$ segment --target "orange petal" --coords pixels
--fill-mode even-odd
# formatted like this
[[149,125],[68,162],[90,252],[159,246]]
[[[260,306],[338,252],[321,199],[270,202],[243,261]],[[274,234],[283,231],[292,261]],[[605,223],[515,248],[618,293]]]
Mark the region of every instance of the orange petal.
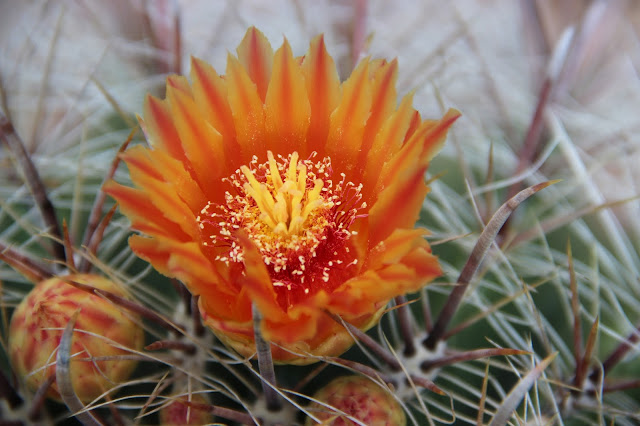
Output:
[[[310,48],[302,63],[302,71],[304,75],[307,92],[311,110],[311,116],[307,139],[307,147],[319,147],[314,149],[324,152],[330,125],[330,116],[339,102],[341,90],[340,81],[333,58],[327,52],[323,36],[317,36],[311,42]],[[308,157],[312,149],[300,153],[302,158]]]
[[266,132],[269,140],[269,148],[277,154],[287,155],[295,151],[306,152],[306,134],[309,127],[311,111],[306,91],[304,78],[299,66],[295,61],[289,44],[285,38],[283,45],[275,52],[273,73],[266,96],[265,109]]
[[162,212],[155,207],[144,191],[124,186],[112,181],[108,181],[103,186],[103,191],[117,200],[122,213],[130,219],[133,228],[148,235],[158,235],[170,237],[179,240],[186,240],[190,238],[177,224],[167,219]]
[[191,71],[190,75],[193,83],[193,92],[195,101],[206,121],[210,124],[222,135],[223,139],[222,143],[225,149],[225,155],[232,163],[234,168],[239,165],[239,152],[236,140],[236,134],[230,107],[227,98],[227,91],[226,82],[220,77],[212,66],[202,60],[192,57],[191,60]]
[[388,237],[397,228],[407,228],[412,227],[417,219],[428,188],[424,182],[424,175],[431,159],[440,148],[444,142],[448,129],[459,116],[459,112],[451,110],[447,113],[443,119],[437,122],[431,122],[425,121],[398,153],[384,166],[377,187],[383,189],[369,212],[370,247],[374,245]]
[[145,133],[150,144],[157,149],[161,149],[167,151],[170,155],[186,164],[189,163],[186,157],[178,134],[173,123],[173,119],[170,106],[166,100],[160,100],[148,94],[145,99],[143,110]]
[[241,64],[232,56],[228,54],[226,77],[229,103],[232,113],[238,143],[240,147],[242,162],[244,164],[248,163],[253,155],[264,152],[264,118],[263,103],[258,94],[256,87]]
[[132,181],[136,183],[140,181],[140,175],[145,175],[157,180],[173,184],[173,187],[180,199],[188,205],[192,212],[199,212],[207,201],[204,195],[191,176],[184,168],[183,164],[173,158],[164,151],[159,150],[151,151],[141,145],[137,145],[129,149],[119,156],[127,164]]
[[172,76],[168,78],[167,91],[167,97],[170,102],[173,119],[187,157],[191,163],[197,179],[201,187],[210,200],[220,199],[219,191],[214,191],[220,182],[221,178],[227,176],[225,158],[221,135],[211,126],[204,121],[199,113],[193,98],[179,87],[187,80],[183,77]]
[[266,98],[267,90],[271,76],[271,72],[273,60],[273,51],[269,42],[262,32],[251,26],[237,49],[238,59],[247,71],[249,77],[255,83],[260,99],[264,102]]
[[347,180],[351,180],[358,154],[361,147],[365,124],[369,116],[372,98],[371,85],[369,78],[368,60],[363,60],[357,67],[347,81],[343,85],[343,93],[339,105],[332,114],[330,120],[330,128],[326,148],[326,155],[331,157],[333,168],[346,174]]
[[183,164],[173,158],[164,151],[149,151],[149,157],[151,162],[162,174],[165,182],[170,182],[174,184],[174,188],[178,195],[189,207],[195,213],[199,213],[202,208],[208,201],[206,197],[200,188],[197,183],[185,169]]
[[412,106],[412,96],[409,95],[404,97],[398,109],[384,124],[375,136],[373,144],[366,157],[366,164],[364,168],[364,176],[362,181],[363,187],[363,200],[371,206],[382,188],[378,188],[378,182],[383,165],[400,149],[404,137],[409,127],[413,114],[414,110]]
[[385,166],[381,173],[379,186],[384,188],[392,182],[399,174],[406,173],[411,173],[416,168],[428,166],[429,161],[439,152],[443,145],[448,131],[451,126],[461,115],[456,109],[450,109],[441,120],[437,121],[433,120],[425,120],[406,142],[398,153]]
[[[166,219],[176,224],[188,235],[193,239],[200,242],[200,230],[196,222],[196,218],[193,212],[185,202],[177,195],[177,191],[174,183],[169,183],[156,179],[149,175],[142,173],[131,176],[133,181],[137,188],[145,192],[148,199]],[[147,213],[146,215],[149,221],[157,221],[156,217],[152,216]]]
[[372,87],[372,107],[371,114],[367,120],[365,129],[362,137],[363,139],[358,161],[358,170],[364,171],[364,165],[365,165],[376,136],[382,126],[396,109],[397,96],[396,89],[396,83],[398,71],[398,64],[396,59],[390,63],[386,63],[375,70]]
[[340,315],[347,320],[352,317],[358,317],[368,313],[372,313],[386,305],[390,299],[396,296],[417,291],[427,282],[440,275],[440,270],[435,258],[426,247],[417,247],[409,251],[397,264],[389,264],[377,270],[368,270],[363,274],[348,281],[340,288],[331,294],[330,311]]
[[283,311],[277,301],[277,297],[270,277],[261,255],[255,245],[245,233],[239,231],[236,236],[243,250],[245,270],[244,276],[240,278],[240,285],[248,290],[251,297],[264,318],[268,318],[272,321],[280,322],[287,321],[287,316]]

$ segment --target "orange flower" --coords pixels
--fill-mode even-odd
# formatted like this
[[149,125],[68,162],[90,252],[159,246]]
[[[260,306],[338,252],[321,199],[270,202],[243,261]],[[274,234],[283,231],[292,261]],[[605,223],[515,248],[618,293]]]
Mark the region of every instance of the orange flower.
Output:
[[459,113],[451,110],[439,121],[421,120],[408,95],[396,106],[397,61],[363,60],[344,83],[340,83],[332,57],[327,53],[322,36],[314,38],[305,57],[295,58],[287,41],[274,53],[267,39],[255,28],[250,28],[237,50],[237,58],[229,54],[226,75],[220,76],[208,63],[192,58],[190,81],[178,75],[167,78],[167,100],[146,97],[142,125],[151,148],[136,145],[124,154],[135,189],[110,182],[104,189],[115,198],[140,235],[130,237],[131,249],[162,273],[182,280],[199,299],[203,319],[220,339],[246,357],[254,352],[251,306],[254,302],[263,316],[262,333],[271,342],[275,361],[305,363],[313,360],[291,354],[339,355],[354,343],[351,338],[327,313],[334,313],[364,330],[376,323],[390,298],[417,290],[442,272],[424,237],[426,230],[413,229],[428,189],[424,181],[424,173]]

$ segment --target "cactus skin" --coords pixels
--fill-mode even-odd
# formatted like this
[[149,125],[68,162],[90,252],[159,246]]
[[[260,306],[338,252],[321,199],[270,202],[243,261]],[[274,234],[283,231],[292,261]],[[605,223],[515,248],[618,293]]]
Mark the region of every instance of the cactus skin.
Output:
[[[136,361],[116,358],[129,353],[113,346],[112,342],[137,351],[141,350],[144,342],[144,332],[133,314],[125,315],[118,307],[98,296],[76,288],[64,281],[71,280],[125,296],[123,289],[107,279],[98,276],[80,274],[59,278],[55,277],[39,283],[22,301],[13,314],[10,326],[9,343],[10,359],[15,372],[25,383],[28,388],[34,391],[51,375],[55,374],[56,352],[65,326],[76,310],[80,309],[72,342],[71,379],[76,393],[83,403],[90,402],[119,383],[128,379],[136,366]],[[55,380],[46,395],[52,399],[61,400]],[[114,357],[110,359],[94,361],[84,361],[89,357]],[[101,335],[102,339],[85,333],[79,330]]]
[[[390,392],[371,380],[361,376],[345,376],[335,379],[316,393],[314,399],[330,405],[367,425],[376,426],[401,426],[406,425],[406,418],[403,409]],[[336,412],[332,412],[315,402],[311,404],[309,412],[319,419],[325,424],[335,426],[341,426],[354,425],[354,422]],[[307,418],[306,425],[310,426],[316,424],[311,418]]]

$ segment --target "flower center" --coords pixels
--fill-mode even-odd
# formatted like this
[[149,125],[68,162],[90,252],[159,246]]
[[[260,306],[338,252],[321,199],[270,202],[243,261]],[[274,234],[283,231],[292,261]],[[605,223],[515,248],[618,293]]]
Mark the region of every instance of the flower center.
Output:
[[314,161],[315,153],[307,160],[301,160],[296,151],[285,158],[281,156],[276,157],[269,150],[267,162],[259,164],[255,155],[248,167],[244,165],[222,181],[231,184],[232,191],[225,192],[225,204],[208,202],[197,219],[200,227],[211,241],[202,244],[215,249],[215,259],[229,264],[243,262],[243,251],[235,237],[236,232],[243,230],[257,247],[269,271],[276,291],[284,304],[290,305],[294,299],[290,293],[311,294],[322,288],[329,290],[335,287],[332,277],[341,277],[345,269],[358,263],[350,252],[347,242],[356,232],[348,230],[355,219],[364,215],[358,213],[367,206],[365,202],[357,206],[362,197],[361,192],[362,186],[347,182],[343,173],[339,182],[332,181],[333,172],[330,159],[326,157],[320,161]]

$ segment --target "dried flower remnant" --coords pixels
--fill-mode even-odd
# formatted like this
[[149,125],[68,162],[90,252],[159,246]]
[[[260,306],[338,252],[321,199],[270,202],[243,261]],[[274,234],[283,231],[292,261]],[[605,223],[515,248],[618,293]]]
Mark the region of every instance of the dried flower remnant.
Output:
[[[309,413],[327,425],[337,426],[357,424],[350,419],[355,419],[367,425],[376,426],[400,426],[406,424],[406,417],[403,409],[389,390],[383,388],[370,379],[359,376],[346,376],[335,379],[316,393],[313,399],[318,402],[313,402],[309,408]],[[306,424],[310,425],[317,424],[308,416]]]
[[314,359],[293,354],[339,355],[354,343],[350,334],[327,313],[336,315],[364,330],[376,323],[390,298],[417,290],[442,272],[425,239],[425,230],[413,228],[428,190],[423,176],[459,113],[451,110],[440,120],[422,120],[407,95],[398,106],[395,88],[397,61],[363,60],[342,84],[321,36],[315,38],[304,58],[294,58],[287,40],[274,54],[264,35],[251,27],[237,50],[238,56],[229,55],[225,76],[220,76],[209,64],[192,58],[191,83],[179,75],[167,78],[167,100],[147,97],[141,122],[151,147],[134,146],[124,154],[135,189],[109,181],[104,189],[115,198],[140,234],[130,238],[130,247],[163,274],[182,280],[198,298],[204,321],[220,339],[246,357],[255,352],[251,305],[255,304],[263,316],[262,333],[272,343],[274,360],[282,362],[309,363]]
[[[130,353],[126,348],[136,352],[142,349],[144,332],[130,312],[127,316],[116,306],[101,297],[88,293],[69,284],[68,281],[77,282],[126,297],[123,289],[107,279],[98,276],[78,274],[61,278],[55,277],[41,282],[23,299],[12,316],[9,335],[9,355],[14,370],[25,382],[28,388],[35,391],[55,373],[56,354],[64,328],[76,311],[80,310],[72,343],[71,379],[76,395],[85,403],[89,403],[106,391],[129,378],[136,365],[136,361],[121,357]],[[47,393],[50,398],[61,399],[55,380]]]

